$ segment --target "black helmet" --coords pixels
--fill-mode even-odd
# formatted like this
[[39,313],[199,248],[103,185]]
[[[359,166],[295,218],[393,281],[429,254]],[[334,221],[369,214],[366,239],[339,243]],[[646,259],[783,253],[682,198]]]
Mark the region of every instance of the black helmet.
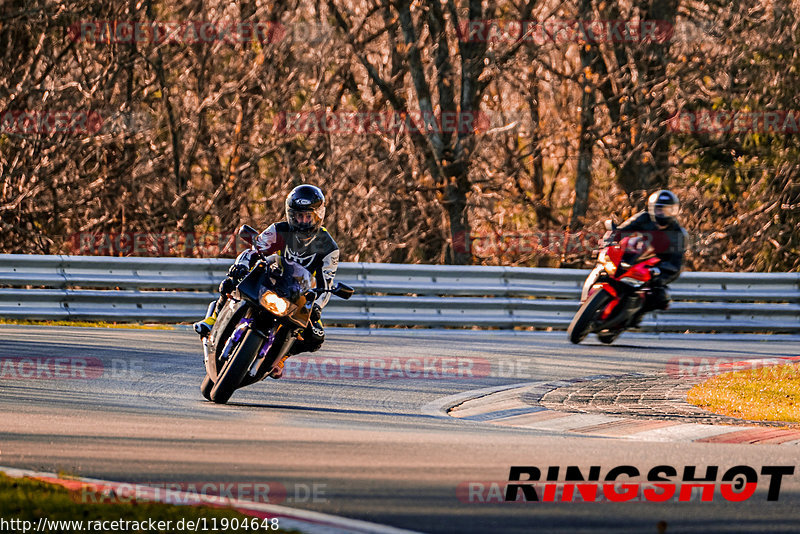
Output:
[[668,190],[660,190],[650,195],[648,202],[648,211],[651,218],[658,226],[665,227],[674,222],[680,207],[679,201],[676,195]]
[[321,227],[325,212],[325,198],[321,190],[315,186],[306,184],[295,187],[287,196],[285,204],[286,219],[292,231],[296,233],[302,240],[309,240],[315,236]]

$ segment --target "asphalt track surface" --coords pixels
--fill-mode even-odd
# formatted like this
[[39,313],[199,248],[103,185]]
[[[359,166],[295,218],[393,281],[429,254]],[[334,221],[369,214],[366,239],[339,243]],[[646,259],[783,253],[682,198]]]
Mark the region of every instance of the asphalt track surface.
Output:
[[[510,336],[499,333],[398,331],[369,335],[346,329],[332,329],[322,350],[312,355],[315,359],[381,358],[389,365],[394,358],[461,358],[464,377],[444,379],[411,372],[394,378],[322,376],[306,365],[307,379],[268,380],[235,393],[229,405],[219,406],[203,401],[198,388],[203,375],[202,356],[196,335],[186,330],[139,330],[21,326],[1,326],[0,359],[27,357],[51,362],[56,357],[89,364],[72,379],[60,379],[40,370],[41,377],[9,376],[9,366],[0,380],[0,465],[136,483],[198,483],[280,484],[289,494],[282,504],[426,532],[658,532],[666,526],[666,532],[797,532],[800,525],[800,446],[642,442],[509,428],[424,415],[421,407],[445,396],[491,386],[605,374],[662,372],[676,357],[726,361],[800,354],[799,339],[628,335],[609,348],[591,340],[577,347],[569,344],[563,332]],[[768,502],[763,478],[755,495],[745,502],[726,502],[716,495],[713,502],[627,503],[470,503],[457,489],[470,482],[506,482],[511,465],[601,467],[603,473],[618,465],[632,465],[644,472],[656,465],[687,466],[735,466],[794,465],[797,473],[784,479],[778,502]]]

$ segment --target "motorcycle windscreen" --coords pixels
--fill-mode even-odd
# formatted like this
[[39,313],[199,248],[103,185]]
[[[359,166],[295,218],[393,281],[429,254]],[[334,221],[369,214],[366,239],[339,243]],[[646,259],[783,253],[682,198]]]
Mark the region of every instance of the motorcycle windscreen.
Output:
[[257,293],[259,298],[266,291],[273,291],[279,296],[295,303],[308,291],[315,286],[315,280],[308,271],[302,265],[287,259],[283,259],[281,263],[282,268],[278,270],[269,268],[264,271],[263,279],[259,278],[261,285]]
[[316,287],[316,280],[308,270],[300,264],[288,259],[284,259],[284,265],[286,266],[289,276],[291,276],[298,285],[300,293],[304,293]]
[[300,264],[284,258],[283,262],[284,268],[282,274],[274,283],[273,290],[280,296],[289,300],[292,305],[288,318],[299,326],[305,327],[309,319],[313,299],[307,299],[306,294],[316,286],[316,281],[309,271]]
[[289,301],[293,321],[303,326],[307,324],[310,305],[306,300],[305,294],[316,285],[316,281],[306,268],[295,262],[285,259],[278,259],[281,263],[282,269],[273,269],[274,265],[267,267],[259,264],[236,286],[240,296],[255,305],[260,307],[262,296],[267,292],[271,292],[281,298]]
[[241,297],[246,300],[257,306],[259,305],[259,299],[263,290],[264,284],[266,282],[267,274],[264,268],[260,266],[255,266],[248,274],[238,285],[237,289]]

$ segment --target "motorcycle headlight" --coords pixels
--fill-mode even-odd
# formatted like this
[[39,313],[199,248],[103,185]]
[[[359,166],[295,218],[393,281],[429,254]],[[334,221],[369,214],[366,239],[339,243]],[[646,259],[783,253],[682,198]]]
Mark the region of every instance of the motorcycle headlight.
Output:
[[605,261],[603,265],[605,270],[609,275],[614,276],[616,269],[616,265],[611,261]]
[[283,316],[287,314],[291,303],[286,299],[279,296],[275,293],[271,291],[265,291],[260,300],[261,305],[269,311],[278,316]]

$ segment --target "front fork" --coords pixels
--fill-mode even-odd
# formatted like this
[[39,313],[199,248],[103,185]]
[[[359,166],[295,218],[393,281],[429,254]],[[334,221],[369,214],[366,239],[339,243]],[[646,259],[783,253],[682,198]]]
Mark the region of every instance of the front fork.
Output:
[[590,273],[587,277],[584,283],[582,290],[581,299],[581,303],[585,302],[589,297],[591,293],[591,290],[598,278],[603,269],[602,265],[598,264]]
[[611,302],[602,314],[602,319],[604,322],[604,328],[611,329],[625,327],[630,319],[640,310],[644,303],[644,298],[639,289],[634,288],[630,288],[621,282],[616,282],[612,279],[604,284],[607,291],[613,295],[615,300]]
[[[621,326],[623,322],[634,315],[643,306],[644,300],[639,291],[635,291],[631,294],[620,294],[619,289],[614,289],[612,294],[619,300],[613,309],[607,311],[608,315],[602,319],[607,322],[604,326],[612,329]],[[601,274],[604,270],[603,266],[598,264],[590,273],[585,280],[582,291],[581,302],[585,302],[592,292],[599,279]]]
[[[204,363],[208,363],[209,354],[208,343],[208,336],[204,336],[202,339],[202,343],[204,355]],[[207,312],[204,318],[204,320],[209,318],[214,312],[216,308],[217,301],[215,300],[210,303],[207,309]]]
[[[212,355],[208,343],[211,335],[204,337],[202,341],[204,356],[204,361],[207,373],[215,382],[220,370],[219,365],[224,365],[224,361],[227,360],[235,346],[237,345],[245,333],[247,329],[253,322],[253,318],[249,316],[249,311],[240,320],[234,330],[227,339],[220,355],[220,362],[215,362],[214,366],[210,365],[210,358],[216,358],[216,355]],[[218,328],[219,324],[215,324],[214,329]],[[210,304],[209,309],[212,309]]]
[[[256,360],[250,369],[249,373],[250,377],[255,377],[262,373],[265,379],[277,363],[287,358],[289,351],[302,329],[296,329],[287,333],[275,357],[267,361],[267,357],[278,335],[282,329],[289,328],[284,324],[280,324],[277,328],[273,329],[269,336],[263,345]],[[265,369],[268,364],[269,369]]]
[[[248,375],[253,378],[263,371],[266,378],[273,365],[285,358],[302,329],[297,328],[289,332],[284,338],[275,358],[271,358],[271,362],[266,361],[267,357],[282,329],[288,328],[285,324],[280,324],[271,330],[268,336],[264,335],[260,330],[254,329],[257,334],[261,335],[265,339],[256,358],[248,371]],[[226,360],[232,349],[240,340],[248,328],[252,328],[253,319],[245,316],[239,323],[226,342],[221,355],[221,360]],[[210,356],[208,344],[208,337],[202,339],[204,355],[204,363],[208,363]],[[213,313],[216,305],[216,300],[209,305],[206,317]],[[263,369],[264,365],[269,365],[270,369]]]
[[[262,370],[266,372],[266,369],[261,368],[267,365],[266,360],[269,352],[272,348],[276,338],[285,327],[283,324],[279,324],[271,330],[269,334],[262,346],[256,359],[249,370],[250,377],[256,377]],[[286,339],[283,344],[286,345]],[[287,335],[287,341],[289,338]]]

